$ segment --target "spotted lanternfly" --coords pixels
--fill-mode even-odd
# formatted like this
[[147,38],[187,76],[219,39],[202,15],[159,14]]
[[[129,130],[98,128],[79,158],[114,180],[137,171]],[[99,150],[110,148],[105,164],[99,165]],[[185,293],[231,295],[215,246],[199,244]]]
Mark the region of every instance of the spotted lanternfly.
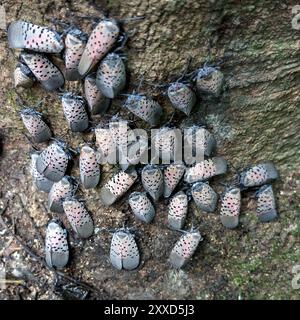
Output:
[[89,120],[85,107],[85,101],[82,97],[74,95],[75,94],[69,93],[65,93],[62,97],[62,105],[65,117],[68,122],[70,127],[73,132],[81,132],[87,129],[89,125]]
[[96,82],[97,86],[105,96],[111,99],[115,98],[121,91],[124,87],[126,83],[126,72],[124,63],[122,59],[119,55],[115,53],[111,53],[106,56],[101,62],[98,69],[96,78]]
[[138,267],[140,259],[139,249],[138,248],[133,234],[126,228],[121,228],[114,231],[112,239],[110,249],[110,260],[113,266],[119,270],[123,269],[128,270],[132,270]]
[[193,228],[189,231],[183,231],[184,233],[176,243],[172,250],[170,255],[169,260],[171,264],[174,268],[179,269],[185,266],[190,258],[191,258],[198,246],[199,242],[203,240],[203,239],[199,231],[199,230]]
[[85,207],[84,203],[79,201],[75,198],[66,198],[63,202],[63,208],[70,223],[73,229],[78,235],[81,238],[87,238],[91,236],[93,234],[94,230],[94,226],[93,221],[90,215]]
[[161,170],[158,166],[154,165],[146,165],[143,169],[141,175],[142,184],[144,188],[149,194],[153,199],[154,201],[158,201],[158,199],[162,196],[163,192],[163,174]]
[[153,138],[153,147],[156,154],[154,155],[162,159],[162,163],[169,163],[174,160],[181,159],[182,147],[181,136],[182,138],[181,130],[179,129],[167,127],[163,127],[159,129]]
[[22,63],[18,63],[14,71],[14,79],[15,87],[21,87],[28,88],[32,87],[33,84],[35,80],[35,78],[33,74],[29,68],[24,64]]
[[36,143],[39,143],[47,141],[51,138],[52,134],[47,124],[43,121],[42,116],[41,114],[33,109],[29,108],[24,108],[26,109],[21,110],[20,114],[24,125]]
[[139,163],[139,162],[144,163],[144,155],[146,159],[147,157],[148,145],[148,141],[147,137],[143,136],[138,136],[140,137],[136,137],[136,140],[131,142],[127,145],[127,154],[121,151],[119,155],[119,164],[122,169],[122,170],[126,170],[130,165],[135,165]]
[[270,185],[264,185],[256,192],[257,202],[257,210],[256,208],[257,215],[260,221],[264,222],[268,222],[273,220],[277,218],[277,214],[276,205],[275,199],[272,186]]
[[129,140],[130,141],[131,141],[133,136],[134,136],[134,132],[129,128],[129,122],[126,120],[121,119],[117,118],[113,118],[109,123],[109,127],[111,134],[116,146],[121,149],[126,146],[127,146]]
[[239,220],[240,211],[241,203],[241,193],[240,188],[236,187],[228,187],[222,196],[221,205],[220,217],[222,225],[230,229],[236,228],[238,226]]
[[225,159],[221,157],[213,157],[215,158],[208,159],[195,164],[195,165],[186,169],[186,173],[184,179],[186,182],[191,183],[208,180],[214,176],[226,173],[227,169],[227,163]]
[[176,187],[183,176],[186,168],[185,165],[181,164],[171,164],[165,168],[164,171],[164,197],[167,198],[171,195],[175,188]]
[[54,182],[49,180],[37,171],[36,166],[36,162],[39,155],[37,153],[33,153],[31,156],[31,167],[30,169],[34,184],[39,191],[43,191],[44,192],[49,193],[51,188],[52,188]]
[[175,82],[170,85],[167,93],[171,103],[174,108],[179,110],[183,112],[187,115],[189,115],[192,109],[196,102],[196,95],[192,89],[187,85],[179,82]]
[[278,172],[273,163],[269,161],[270,162],[267,162],[256,165],[244,170],[241,174],[240,181],[241,186],[244,188],[260,186],[264,184],[270,183],[272,181],[277,179],[278,177]]
[[86,98],[89,109],[89,111],[91,115],[100,114],[104,114],[107,110],[110,104],[110,100],[106,97],[103,94],[97,87],[96,82],[96,74],[94,73],[87,76],[84,81],[84,86],[85,98]]
[[214,137],[206,128],[195,125],[184,129],[184,133],[185,159],[186,163],[191,164],[195,162],[202,161],[204,158],[204,156],[210,157],[212,153],[216,147],[216,141]]
[[99,166],[96,153],[93,148],[90,147],[86,145],[81,148],[79,166],[80,168],[80,172],[81,182],[86,189],[93,188],[95,188],[99,182],[100,178],[100,166]]
[[66,71],[65,75],[67,80],[72,81],[80,80],[81,76],[78,71],[78,66],[86,45],[87,41],[87,35],[80,30],[76,28],[72,28],[67,34],[65,40],[65,49],[64,56]]
[[46,90],[52,91],[57,89],[63,87],[64,83],[64,78],[61,72],[44,54],[23,52],[21,55],[22,60],[24,61],[36,78]]
[[214,212],[216,208],[218,197],[217,193],[210,187],[208,183],[198,182],[194,184],[193,184],[191,189],[191,193],[196,205],[200,209],[205,212]]
[[66,144],[60,141],[56,141],[50,145],[45,149],[43,151],[39,156],[36,161],[36,168],[39,173],[44,175],[48,179],[55,182],[59,181],[65,174],[68,164],[69,160],[71,157]]
[[224,76],[222,72],[214,67],[204,66],[203,68],[199,69],[196,80],[196,85],[197,89],[200,94],[202,93],[210,95],[217,97],[220,95],[223,85],[224,81]]
[[103,204],[107,206],[111,205],[112,204],[123,195],[126,193],[136,180],[137,178],[137,173],[134,168],[129,168],[128,170],[124,171],[120,171],[113,176],[103,187],[100,194],[100,198]]
[[168,226],[173,229],[178,230],[182,229],[184,225],[186,217],[188,210],[188,198],[186,194],[182,191],[181,191],[174,195],[169,204],[168,211]]
[[110,128],[104,128],[98,125],[95,129],[95,133],[96,139],[97,150],[99,153],[99,160],[101,164],[108,163],[116,163],[116,149],[117,147],[111,133]]
[[10,24],[7,31],[8,35],[8,39],[10,48],[23,49],[28,49],[34,51],[48,53],[58,53],[63,50],[64,46],[61,36],[56,32],[49,29],[49,28],[36,25],[23,21],[15,21]]
[[131,209],[136,217],[142,221],[148,223],[150,223],[153,219],[155,215],[155,211],[154,207],[145,192],[133,192],[129,197],[129,204]]
[[69,257],[69,250],[67,238],[67,232],[60,221],[52,219],[49,223],[46,230],[45,250],[46,262],[49,267],[54,267],[60,269],[64,267],[68,263]]
[[102,20],[96,27],[92,32],[89,38],[86,46],[80,61],[78,69],[79,73],[83,76],[87,74],[106,54],[115,44],[119,35],[120,30],[115,20]]
[[155,126],[158,124],[163,111],[160,105],[155,101],[151,98],[142,95],[134,94],[130,94],[124,104],[123,107],[127,108],[130,111],[138,117],[149,123],[151,126]]
[[61,180],[53,184],[48,196],[48,204],[49,210],[53,211],[54,212],[63,213],[64,211],[63,206],[63,202],[66,198],[74,196],[77,190],[78,186],[78,185],[77,181],[73,178],[69,176],[64,176]]

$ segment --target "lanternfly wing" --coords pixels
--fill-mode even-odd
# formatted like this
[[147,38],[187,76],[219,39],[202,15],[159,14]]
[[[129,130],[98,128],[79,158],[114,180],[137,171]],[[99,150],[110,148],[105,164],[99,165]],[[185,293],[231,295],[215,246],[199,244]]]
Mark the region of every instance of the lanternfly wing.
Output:
[[73,28],[67,33],[65,40],[65,50],[64,55],[66,70],[66,80],[73,81],[80,80],[81,76],[78,71],[78,66],[87,42],[87,35],[77,28]]
[[266,185],[264,186],[263,186],[258,190],[256,194],[257,200],[257,209],[256,209],[259,220],[263,222],[266,222],[274,220],[277,216],[276,204],[272,186],[270,185]]
[[[100,159],[102,164],[107,163],[105,162],[111,163],[115,163],[116,157],[116,145],[112,136],[109,128],[102,128],[98,125],[95,130],[96,141],[97,149],[100,154]],[[112,160],[111,162],[109,161]]]
[[21,53],[21,57],[26,64],[37,79],[45,89],[51,91],[59,88],[64,85],[64,78],[61,72],[45,55],[37,53],[26,53]]
[[110,251],[110,258],[112,265],[116,268],[120,270],[123,268],[127,270],[132,270],[136,268],[139,264],[140,257],[138,248],[135,240],[133,235],[126,229],[118,229],[113,235]]
[[241,192],[239,188],[235,187],[231,187],[226,189],[222,198],[220,216],[221,221],[224,226],[230,229],[232,229],[238,226],[241,203]]
[[65,176],[59,181],[53,184],[48,196],[48,205],[50,210],[54,212],[62,213],[64,212],[63,207],[63,201],[67,198],[74,196],[76,192],[78,185],[77,181],[73,178],[69,176]]
[[87,129],[89,125],[89,121],[87,113],[85,107],[85,102],[83,98],[79,96],[76,96],[70,93],[67,93],[63,95],[62,99],[62,103],[64,114],[68,122],[70,127],[73,132],[81,132]]
[[93,234],[94,230],[94,226],[93,221],[90,215],[86,209],[83,202],[79,202],[78,200],[70,198],[71,199],[66,199],[63,203],[64,212],[65,212],[68,219],[73,229],[78,235],[79,237],[83,238],[87,238],[91,236]]
[[67,235],[66,231],[62,226],[57,220],[52,220],[48,225],[46,231],[45,252],[47,265],[51,267],[62,268],[68,263],[69,257],[69,251],[67,239]]
[[197,80],[196,85],[198,90],[200,94],[202,93],[210,95],[217,97],[220,95],[223,85],[224,81],[224,76],[222,72],[212,67],[205,67],[201,69],[200,69],[197,76]]
[[185,165],[181,164],[171,164],[165,168],[164,171],[164,197],[168,198],[176,187],[183,176],[185,171]]
[[142,182],[144,188],[150,195],[153,199],[155,202],[159,199],[163,192],[163,175],[161,170],[158,166],[152,165],[147,165],[143,168],[141,176]]
[[59,181],[64,175],[68,166],[69,156],[62,146],[61,146],[55,142],[49,146],[41,153],[37,159],[36,164],[37,171],[42,174],[48,179],[55,182]]
[[158,124],[161,116],[162,114],[162,109],[160,105],[155,101],[151,98],[145,96],[137,95],[129,95],[124,105],[124,107],[131,111],[133,113],[140,118],[147,122],[152,126],[154,126]]
[[202,161],[203,162],[196,163],[193,167],[187,168],[186,173],[184,178],[186,182],[191,183],[199,181],[204,181],[209,179],[213,177],[214,176],[226,173],[227,169],[227,163],[225,159],[221,157],[214,157],[214,158]]
[[110,100],[104,96],[102,92],[97,88],[96,83],[96,78],[95,73],[86,76],[84,82],[84,87],[85,97],[87,101],[89,109],[90,114],[93,115],[98,114],[102,114],[106,112],[110,104]]
[[255,165],[247,169],[242,172],[240,180],[241,186],[245,188],[250,187],[260,186],[264,184],[268,183],[278,178],[278,172],[272,162],[266,162],[261,164]]
[[137,192],[133,192],[129,197],[129,204],[135,216],[139,219],[147,223],[150,223],[153,219],[155,215],[155,210],[151,202],[147,196],[146,193]]
[[15,21],[10,24],[8,28],[8,39],[10,48],[25,49],[29,49],[33,51],[49,53],[58,53],[62,51],[64,47],[63,42],[60,35],[56,32],[49,29],[49,28],[36,25],[23,21]]
[[15,87],[19,87],[30,88],[33,84],[36,79],[35,78],[33,74],[30,70],[26,65],[22,63],[18,63],[14,71],[14,79]]
[[199,243],[202,239],[200,232],[197,230],[192,230],[184,233],[176,243],[174,247],[171,252],[169,260],[173,267],[178,269],[184,266],[188,261],[194,253]]
[[173,107],[183,112],[187,115],[189,115],[192,109],[196,102],[196,95],[192,89],[188,86],[182,83],[177,82],[171,84],[168,89],[168,96]]
[[44,175],[39,173],[36,168],[36,164],[37,158],[40,156],[36,153],[33,153],[31,156],[31,173],[33,180],[34,183],[37,189],[44,192],[49,193],[51,188],[52,188],[54,182],[47,179]]
[[99,182],[100,178],[100,167],[98,163],[96,154],[94,150],[90,147],[88,146],[83,146],[81,150],[80,157],[80,173],[81,181],[84,187],[88,189],[91,188],[95,188]]
[[101,92],[107,97],[111,99],[115,98],[121,91],[124,87],[126,83],[126,74],[124,62],[120,56],[114,53],[112,53],[102,60],[99,66],[97,73],[96,83]]
[[168,224],[170,228],[179,230],[183,227],[186,217],[188,209],[188,200],[187,196],[184,192],[180,191],[171,199],[168,210]]
[[80,61],[78,69],[79,73],[83,76],[89,72],[106,54],[114,45],[117,40],[120,31],[117,23],[113,20],[102,20],[96,27],[92,32],[89,38],[86,46]]
[[218,196],[216,192],[206,183],[200,182],[198,182],[192,185],[191,193],[197,207],[205,212],[214,212],[217,204]]
[[137,174],[135,170],[134,169],[130,169],[130,171],[120,171],[113,176],[104,186],[101,191],[100,197],[102,201],[105,205],[110,205],[113,203],[124,194],[126,193],[133,184],[137,178]]
[[47,124],[43,121],[42,116],[41,114],[32,109],[28,108],[24,109],[20,112],[22,120],[24,124],[24,125],[29,132],[32,137],[33,137],[34,141],[38,143],[47,141],[51,138],[52,134]]

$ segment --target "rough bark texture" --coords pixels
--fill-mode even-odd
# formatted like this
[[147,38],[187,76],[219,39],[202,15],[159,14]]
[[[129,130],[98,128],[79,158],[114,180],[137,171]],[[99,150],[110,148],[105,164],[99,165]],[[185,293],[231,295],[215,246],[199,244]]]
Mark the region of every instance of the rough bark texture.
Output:
[[[130,216],[130,224],[138,229],[140,236],[138,240],[142,254],[141,266],[134,272],[116,271],[110,265],[108,259],[110,235],[98,232],[93,238],[82,243],[71,232],[72,259],[66,272],[99,289],[100,293],[93,293],[89,296],[100,299],[111,298],[140,299],[169,298],[176,299],[299,298],[299,289],[292,289],[293,267],[300,263],[299,239],[300,143],[300,96],[299,92],[300,68],[300,31],[291,29],[292,8],[298,1],[211,1],[163,0],[99,1],[98,6],[85,1],[3,1],[8,22],[21,18],[35,23],[50,25],[53,17],[70,21],[70,12],[76,15],[71,19],[86,30],[90,30],[90,21],[78,20],[75,16],[102,16],[103,10],[109,10],[110,16],[121,18],[144,15],[146,20],[125,24],[125,30],[131,33],[127,55],[131,84],[137,83],[142,74],[147,82],[168,82],[183,70],[188,56],[194,57],[191,69],[200,66],[206,59],[208,42],[212,41],[212,55],[216,59],[226,54],[230,56],[222,65],[226,80],[226,89],[218,101],[200,101],[197,114],[186,121],[205,121],[215,134],[218,141],[218,152],[238,167],[263,160],[273,160],[280,171],[281,179],[274,184],[280,216],[278,221],[267,224],[259,223],[255,216],[255,203],[249,193],[243,200],[241,225],[237,230],[227,231],[220,225],[217,213],[208,215],[198,212],[191,204],[191,209],[197,216],[197,223],[205,238],[190,264],[180,272],[170,269],[166,260],[171,248],[179,235],[165,228],[165,203],[158,204],[156,221],[148,227],[136,221],[129,215],[125,198],[114,207],[104,208],[99,201],[99,189],[84,193],[97,227],[116,227],[121,225],[125,215]],[[1,74],[0,116],[2,149],[0,171],[1,205],[14,196],[19,195],[42,236],[50,216],[44,209],[47,197],[34,190],[28,171],[30,146],[24,136],[24,131],[18,112],[20,108],[15,102],[16,95],[13,88],[12,75],[16,60],[7,46],[6,32],[1,30],[0,62]],[[5,263],[8,279],[19,278],[24,280],[24,285],[11,285],[0,292],[1,298],[22,298],[33,299],[62,298],[61,294],[53,292],[53,274],[34,261],[18,246],[4,229],[0,229],[0,263]],[[75,147],[90,139],[92,135],[72,135],[67,128],[58,97],[36,86],[30,90],[18,90],[28,106],[44,99],[42,111],[50,121],[56,136],[63,136]],[[15,225],[17,232],[33,250],[43,256],[43,245],[20,203],[20,199],[15,196],[3,218],[10,225]],[[166,99],[152,87],[145,86],[141,89],[155,95],[167,112],[166,120],[172,111]],[[110,111],[112,115],[120,110],[120,101],[115,101]],[[67,84],[67,89],[80,91],[80,85]],[[218,191],[222,189],[216,180],[214,185]],[[121,116],[128,116],[127,112],[121,111]],[[78,168],[74,172],[78,177]],[[131,85],[129,91],[136,87]]]

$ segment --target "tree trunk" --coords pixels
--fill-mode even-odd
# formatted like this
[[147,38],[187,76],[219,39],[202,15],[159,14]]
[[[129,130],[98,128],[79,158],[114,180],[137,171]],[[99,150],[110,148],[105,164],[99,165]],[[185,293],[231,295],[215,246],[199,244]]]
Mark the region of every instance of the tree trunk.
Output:
[[[136,88],[142,75],[145,80],[140,90],[156,97],[164,108],[166,121],[173,112],[162,92],[148,83],[166,83],[181,75],[189,56],[193,57],[191,70],[198,68],[206,61],[210,42],[213,62],[223,58],[221,69],[227,81],[220,99],[199,101],[194,111],[199,111],[188,119],[176,114],[179,122],[205,122],[216,136],[218,143],[218,154],[223,155],[235,167],[241,167],[264,160],[274,160],[282,178],[274,184],[279,212],[279,221],[263,224],[258,222],[255,215],[255,202],[250,193],[244,196],[240,228],[231,232],[220,226],[218,214],[204,215],[191,206],[204,239],[191,262],[181,271],[172,270],[167,263],[168,254],[180,235],[165,228],[166,203],[159,203],[154,223],[146,226],[133,220],[124,198],[116,207],[104,208],[99,201],[99,189],[90,191],[84,195],[97,227],[114,228],[120,226],[125,216],[130,216],[129,222],[139,231],[138,241],[142,255],[142,264],[136,272],[116,272],[108,262],[110,235],[99,231],[92,239],[82,243],[71,234],[73,257],[67,272],[100,289],[102,294],[95,294],[97,298],[154,299],[169,298],[184,299],[289,298],[299,298],[299,290],[295,289],[295,266],[300,263],[299,239],[300,189],[299,167],[300,163],[300,92],[299,88],[300,54],[300,30],[293,29],[292,20],[296,14],[291,11],[298,1],[224,1],[154,0],[100,1],[98,6],[85,1],[4,1],[7,23],[19,19],[51,26],[52,17],[73,22],[87,31],[91,31],[91,20],[78,18],[84,16],[102,17],[107,9],[110,16],[122,19],[144,15],[144,20],[127,22],[124,28],[130,35],[126,54],[128,58],[127,66],[130,76],[129,92]],[[0,65],[2,78],[0,120],[1,126],[2,154],[0,183],[2,202],[19,194],[42,236],[50,215],[44,209],[47,197],[34,191],[28,169],[30,146],[24,136],[24,130],[18,113],[20,106],[15,103],[16,94],[13,86],[12,75],[17,59],[8,48],[5,30],[1,30]],[[40,299],[61,297],[52,292],[52,274],[27,258],[23,251],[20,255],[12,252],[9,234],[5,233],[0,239],[0,251],[10,273],[19,267],[29,289],[9,286],[9,297],[19,292],[27,299],[37,290]],[[46,92],[38,86],[28,90],[16,90],[29,106],[43,99],[42,112],[50,121],[56,136],[62,136],[75,147],[93,138],[91,134],[83,135],[72,135],[67,128],[57,94]],[[17,195],[5,216],[8,223],[15,221],[18,232],[36,253],[43,255],[43,244],[34,242],[36,231],[25,217]],[[111,115],[120,111],[123,117],[129,116],[120,107],[122,101],[117,99],[110,110]],[[81,90],[80,84],[67,83],[67,90]],[[44,276],[48,281],[48,286],[40,286]],[[222,179],[215,182],[217,191],[223,190],[218,184]],[[234,172],[224,180],[233,179]],[[78,175],[78,169],[74,169],[74,175]]]

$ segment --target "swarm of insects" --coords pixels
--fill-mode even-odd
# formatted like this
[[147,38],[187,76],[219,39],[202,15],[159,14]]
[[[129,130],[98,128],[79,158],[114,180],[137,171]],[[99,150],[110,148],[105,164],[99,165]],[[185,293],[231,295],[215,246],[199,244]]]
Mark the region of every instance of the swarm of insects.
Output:
[[[184,233],[170,250],[169,261],[174,268],[183,268],[193,255],[203,238],[198,229],[193,227],[189,230],[184,230],[189,210],[189,203],[192,198],[196,207],[204,213],[211,213],[217,211],[219,198],[221,199],[220,212],[220,220],[223,226],[230,229],[238,227],[241,208],[242,191],[259,187],[256,193],[257,201],[257,216],[260,221],[266,222],[277,218],[277,213],[274,192],[270,183],[278,178],[278,173],[273,163],[267,162],[255,165],[242,171],[238,185],[227,186],[221,198],[209,183],[215,176],[227,174],[228,162],[224,157],[214,155],[216,147],[216,139],[208,129],[197,124],[188,128],[188,134],[182,139],[187,149],[192,152],[186,156],[187,161],[178,161],[174,153],[176,149],[182,149],[181,136],[174,135],[174,128],[161,124],[163,109],[157,100],[146,94],[134,92],[125,96],[123,107],[150,126],[160,129],[151,141],[161,160],[169,159],[170,163],[161,165],[151,160],[145,163],[140,162],[148,153],[148,138],[127,129],[129,121],[118,118],[113,118],[105,124],[97,125],[94,131],[96,139],[95,145],[86,144],[80,147],[79,160],[80,177],[77,179],[68,175],[68,169],[75,152],[65,142],[52,137],[52,132],[40,113],[30,108],[23,108],[20,113],[23,123],[34,143],[49,143],[44,149],[31,155],[31,172],[34,184],[38,190],[48,193],[48,206],[50,211],[66,215],[72,229],[79,238],[90,238],[94,231],[94,222],[83,201],[75,197],[79,184],[82,190],[97,188],[102,176],[101,164],[115,159],[121,168],[105,182],[99,194],[102,205],[109,206],[114,204],[138,183],[145,190],[131,192],[128,198],[129,209],[133,216],[143,223],[155,223],[157,202],[164,198],[168,203],[166,214],[166,227]],[[19,61],[14,72],[15,86],[27,88],[38,82],[44,89],[54,91],[63,88],[65,81],[83,81],[85,98],[69,91],[61,94],[61,104],[68,128],[77,135],[89,129],[91,116],[106,114],[112,100],[119,96],[127,85],[126,66],[122,55],[118,53],[117,44],[121,39],[121,26],[115,19],[102,19],[89,35],[76,27],[72,27],[63,35],[46,27],[39,26],[25,21],[18,21],[11,23],[8,29],[8,41],[11,48],[22,49]],[[224,74],[216,67],[206,65],[192,73],[195,85],[184,76],[168,85],[167,96],[173,108],[183,116],[189,116],[197,103],[197,94],[219,98],[223,90]],[[140,251],[134,235],[127,226],[114,230],[111,242],[110,255],[111,265],[118,269],[133,270],[140,265]],[[47,226],[45,244],[45,255],[47,264],[51,267],[62,268],[67,265],[69,258],[69,247],[66,229],[59,220],[51,220]],[[65,71],[54,64],[51,54],[63,54]],[[200,159],[193,156],[200,150]]]

